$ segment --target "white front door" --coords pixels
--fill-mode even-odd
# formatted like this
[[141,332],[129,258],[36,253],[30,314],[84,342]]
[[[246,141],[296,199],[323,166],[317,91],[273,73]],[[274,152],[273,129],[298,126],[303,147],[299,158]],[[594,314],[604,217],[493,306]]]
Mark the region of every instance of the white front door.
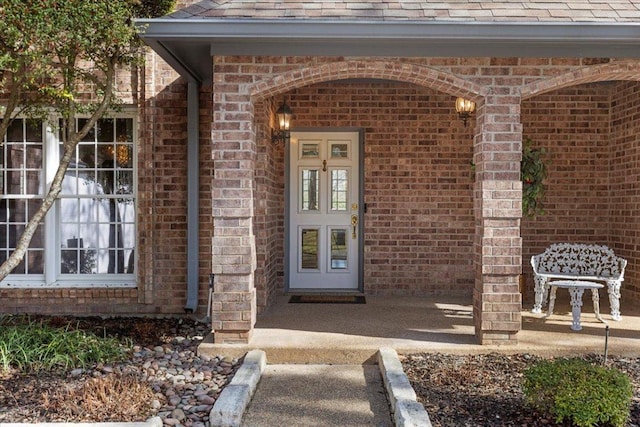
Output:
[[288,186],[290,198],[289,207],[288,276],[289,290],[359,290],[360,217],[360,175],[359,171],[360,147],[358,132],[292,132],[290,141]]

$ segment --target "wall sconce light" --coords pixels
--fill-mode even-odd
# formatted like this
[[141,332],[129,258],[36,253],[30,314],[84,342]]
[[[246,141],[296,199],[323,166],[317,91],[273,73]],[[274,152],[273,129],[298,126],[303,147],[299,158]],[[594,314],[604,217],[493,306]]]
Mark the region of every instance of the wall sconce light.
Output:
[[272,129],[271,139],[273,144],[277,144],[281,143],[285,144],[289,142],[290,138],[290,130],[291,118],[293,113],[290,107],[284,102],[276,112],[277,125],[277,129]]
[[456,110],[460,118],[462,119],[465,126],[467,125],[467,121],[471,116],[475,110],[476,104],[472,101],[459,97],[456,99],[455,106]]

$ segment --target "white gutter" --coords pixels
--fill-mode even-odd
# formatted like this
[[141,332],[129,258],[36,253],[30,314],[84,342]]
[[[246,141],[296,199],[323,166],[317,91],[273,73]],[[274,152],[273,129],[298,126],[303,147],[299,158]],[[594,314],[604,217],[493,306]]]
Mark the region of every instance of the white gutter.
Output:
[[187,90],[187,168],[187,274],[187,299],[185,311],[195,312],[198,306],[199,272],[199,200],[199,85],[195,79],[189,79]]

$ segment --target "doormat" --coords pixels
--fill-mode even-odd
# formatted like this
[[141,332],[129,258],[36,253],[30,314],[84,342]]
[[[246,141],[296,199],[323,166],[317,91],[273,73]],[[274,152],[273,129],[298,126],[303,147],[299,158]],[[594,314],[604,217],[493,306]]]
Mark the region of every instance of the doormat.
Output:
[[327,304],[366,304],[366,300],[364,296],[356,295],[295,295],[290,297],[289,303],[304,303]]

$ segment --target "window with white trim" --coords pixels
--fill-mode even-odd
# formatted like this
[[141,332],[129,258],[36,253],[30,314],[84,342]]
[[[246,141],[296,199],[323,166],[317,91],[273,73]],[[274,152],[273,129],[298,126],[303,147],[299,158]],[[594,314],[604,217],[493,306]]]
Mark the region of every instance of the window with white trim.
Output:
[[[135,286],[136,206],[135,133],[133,117],[101,118],[80,143],[65,175],[61,194],[34,236],[24,260],[0,286],[30,287],[53,286],[69,287],[88,286]],[[4,261],[15,248],[15,243],[28,219],[39,205],[57,169],[63,149],[61,140],[50,124],[24,119],[16,119],[13,124],[0,151],[0,261]],[[77,128],[85,125],[85,119],[78,119]]]

